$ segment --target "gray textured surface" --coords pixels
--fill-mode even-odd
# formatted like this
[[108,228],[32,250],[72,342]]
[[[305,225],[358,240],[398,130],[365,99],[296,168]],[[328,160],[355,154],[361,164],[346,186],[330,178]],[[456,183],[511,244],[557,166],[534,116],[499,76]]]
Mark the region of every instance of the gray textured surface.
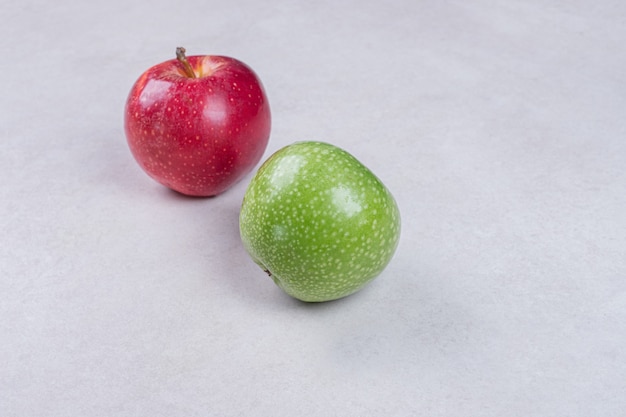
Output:
[[[110,1],[105,3],[25,0],[0,7],[0,68],[4,85],[0,100],[0,235],[0,416],[313,416],[622,416],[626,407],[626,24],[626,3],[618,1],[344,1],[312,2]],[[237,57],[254,68],[265,84],[273,111],[273,132],[265,158],[280,147],[301,139],[325,140],[349,150],[376,173],[395,194],[403,217],[403,233],[397,255],[383,275],[365,290],[342,301],[308,306],[288,298],[246,256],[238,236],[237,212],[249,177],[215,199],[184,199],[152,182],[133,162],[122,131],[123,105],[132,83],[147,67],[172,57],[180,44],[191,54],[213,53]]]

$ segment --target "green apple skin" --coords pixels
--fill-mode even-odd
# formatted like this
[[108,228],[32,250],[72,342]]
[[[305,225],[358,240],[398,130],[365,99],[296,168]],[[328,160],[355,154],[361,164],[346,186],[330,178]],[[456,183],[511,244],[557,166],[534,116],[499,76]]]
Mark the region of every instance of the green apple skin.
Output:
[[246,190],[240,213],[240,233],[245,248],[252,258],[288,295],[307,302],[322,302],[341,298],[356,292],[380,274],[390,261],[397,247],[400,235],[400,214],[396,203],[390,192],[372,172],[346,151],[325,142],[296,142],[277,151],[259,169]]

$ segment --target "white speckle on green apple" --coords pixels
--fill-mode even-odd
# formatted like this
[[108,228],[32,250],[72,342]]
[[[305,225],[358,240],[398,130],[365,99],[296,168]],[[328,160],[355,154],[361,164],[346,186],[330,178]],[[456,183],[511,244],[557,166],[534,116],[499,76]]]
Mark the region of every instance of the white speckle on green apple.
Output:
[[400,214],[392,194],[372,172],[347,152],[331,144],[320,142],[298,142],[283,148],[270,157],[259,169],[246,191],[240,214],[240,232],[245,248],[256,263],[269,274],[277,285],[290,295],[301,300],[311,302],[329,301],[347,296],[359,290],[381,273],[394,255],[400,236]]

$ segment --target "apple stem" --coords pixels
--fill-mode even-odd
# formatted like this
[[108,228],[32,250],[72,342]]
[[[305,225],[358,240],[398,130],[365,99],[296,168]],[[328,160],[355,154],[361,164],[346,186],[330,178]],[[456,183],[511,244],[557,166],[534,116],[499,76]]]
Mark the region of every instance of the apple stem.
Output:
[[195,73],[193,69],[187,59],[186,54],[185,56],[186,49],[183,47],[177,47],[176,50],[176,57],[178,61],[182,64],[184,71],[187,76],[191,78],[197,78]]

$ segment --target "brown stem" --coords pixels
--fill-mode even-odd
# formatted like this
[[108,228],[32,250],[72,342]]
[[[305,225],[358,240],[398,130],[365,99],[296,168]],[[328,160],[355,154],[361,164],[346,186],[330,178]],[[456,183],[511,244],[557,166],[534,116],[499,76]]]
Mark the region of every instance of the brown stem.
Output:
[[184,71],[187,76],[191,78],[197,78],[195,73],[193,69],[187,59],[186,54],[185,56],[186,49],[183,47],[177,47],[176,50],[176,57],[178,61],[182,64]]

